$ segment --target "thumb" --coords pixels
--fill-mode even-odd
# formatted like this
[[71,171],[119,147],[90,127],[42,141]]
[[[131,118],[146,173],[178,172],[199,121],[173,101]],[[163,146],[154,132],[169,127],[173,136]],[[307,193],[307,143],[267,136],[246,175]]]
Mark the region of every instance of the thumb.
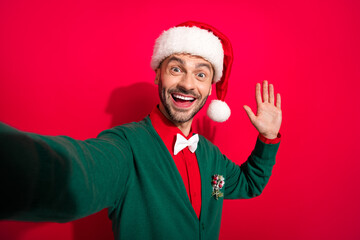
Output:
[[247,114],[251,122],[254,122],[256,118],[255,114],[253,112],[249,106],[245,105],[243,107]]

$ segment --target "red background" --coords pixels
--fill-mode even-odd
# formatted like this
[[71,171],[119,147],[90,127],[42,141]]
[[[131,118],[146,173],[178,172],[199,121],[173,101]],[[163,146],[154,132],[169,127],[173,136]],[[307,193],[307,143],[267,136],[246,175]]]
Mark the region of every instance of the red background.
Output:
[[[149,66],[154,40],[163,30],[190,19],[214,25],[232,40],[235,57],[228,94],[226,100],[233,111],[229,122],[217,124],[207,121],[203,110],[196,119],[195,128],[208,137],[230,158],[239,164],[244,161],[253,148],[257,134],[241,106],[247,104],[255,108],[254,91],[255,83],[266,79],[275,84],[275,91],[282,93],[283,124],[281,130],[283,136],[272,178],[261,196],[253,199],[225,201],[220,239],[360,239],[360,198],[358,170],[360,166],[357,150],[360,118],[359,99],[360,75],[360,46],[360,3],[355,0],[322,1],[318,0],[288,1],[186,1],[61,1],[55,2],[46,0],[24,1],[18,0],[4,1],[0,1],[0,120],[21,130],[51,135],[67,135],[77,139],[93,138],[101,131],[115,125],[142,119],[157,102],[156,88],[153,82],[155,74]],[[34,239],[112,239],[111,226],[104,210],[98,214],[66,224],[0,221],[0,239]]]

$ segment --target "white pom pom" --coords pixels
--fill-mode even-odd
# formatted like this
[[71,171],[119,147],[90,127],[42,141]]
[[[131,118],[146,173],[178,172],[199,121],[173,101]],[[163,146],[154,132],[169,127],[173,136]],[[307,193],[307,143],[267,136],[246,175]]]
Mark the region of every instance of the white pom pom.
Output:
[[223,122],[227,120],[230,116],[231,112],[230,109],[226,103],[220,100],[212,100],[207,110],[207,113],[208,117],[214,121],[219,122]]

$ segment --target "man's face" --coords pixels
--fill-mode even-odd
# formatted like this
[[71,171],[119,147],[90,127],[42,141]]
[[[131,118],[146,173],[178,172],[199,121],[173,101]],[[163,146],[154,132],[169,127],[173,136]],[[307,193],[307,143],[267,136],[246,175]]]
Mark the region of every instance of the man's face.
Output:
[[158,88],[160,100],[160,110],[165,110],[168,116],[168,118],[174,122],[181,123],[187,122],[192,119],[195,115],[204,105],[208,96],[211,94],[211,86],[214,73],[212,66],[209,62],[200,57],[187,54],[174,54],[165,59],[161,64],[160,68],[156,72],[156,76],[155,83],[158,84]]

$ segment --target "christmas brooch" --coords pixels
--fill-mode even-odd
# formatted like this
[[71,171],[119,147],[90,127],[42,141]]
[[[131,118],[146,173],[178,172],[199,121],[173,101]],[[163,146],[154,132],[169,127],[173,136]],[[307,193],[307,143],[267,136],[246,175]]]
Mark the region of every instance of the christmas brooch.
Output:
[[214,196],[214,197],[217,201],[219,197],[223,197],[223,193],[220,191],[223,187],[225,183],[224,178],[222,175],[215,174],[212,178],[212,187],[213,189],[212,196]]

